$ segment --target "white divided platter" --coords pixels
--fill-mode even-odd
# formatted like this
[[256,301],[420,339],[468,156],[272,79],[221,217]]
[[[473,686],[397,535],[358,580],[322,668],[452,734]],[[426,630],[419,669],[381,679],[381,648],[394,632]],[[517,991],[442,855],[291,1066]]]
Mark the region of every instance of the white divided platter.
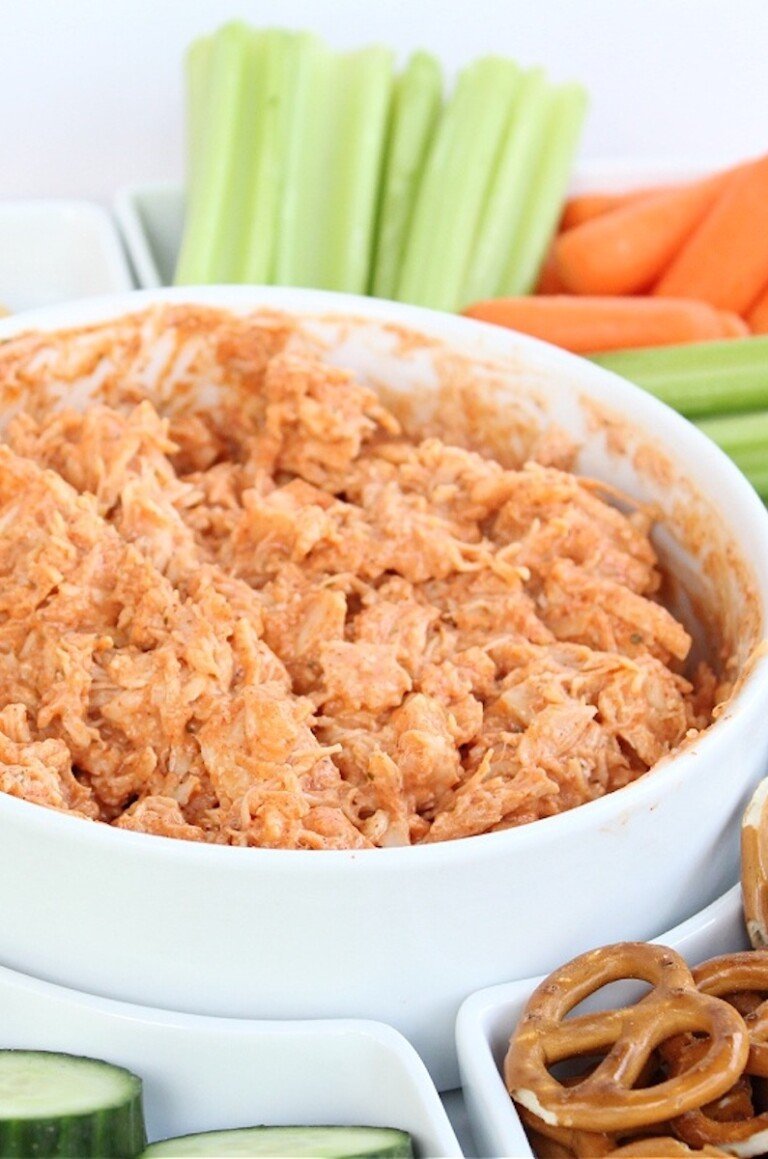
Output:
[[[182,184],[164,182],[132,185],[119,191],[114,201],[114,212],[140,287],[150,289],[172,284],[183,231],[184,193]],[[597,161],[580,166],[575,172],[572,187],[573,192],[619,192],[634,188],[650,187],[694,178],[713,170],[713,164],[700,160],[682,160],[673,165],[666,163],[618,160],[614,161]]]
[[[501,1070],[511,1035],[532,992],[543,979],[538,977],[484,989],[468,997],[459,1011],[456,1029],[458,1057],[469,1122],[481,1156],[494,1158],[531,1159],[533,1154],[518,1116],[502,1079]],[[675,949],[692,965],[721,954],[749,948],[742,913],[740,886],[736,886],[708,907],[654,941]],[[595,997],[595,1006],[599,1008],[600,994]]]
[[460,1157],[462,1153],[439,1097],[418,1054],[402,1035],[383,1023],[362,1020],[256,1021],[188,1015],[107,1000],[59,987],[0,966],[0,1047],[61,1051],[103,1059],[129,1068],[143,1079],[148,1132],[151,1141],[174,1135],[252,1125],[364,1125],[396,1127],[411,1132],[418,1157]]
[[152,289],[172,284],[174,271],[182,239],[184,207],[184,194],[182,185],[170,183],[155,183],[126,187],[117,194],[114,204],[114,213],[135,273],[138,285],[143,288]]
[[0,202],[0,305],[13,312],[41,307],[77,298],[125,291],[133,288],[133,281],[117,230],[108,212],[102,207],[86,201],[33,200]]

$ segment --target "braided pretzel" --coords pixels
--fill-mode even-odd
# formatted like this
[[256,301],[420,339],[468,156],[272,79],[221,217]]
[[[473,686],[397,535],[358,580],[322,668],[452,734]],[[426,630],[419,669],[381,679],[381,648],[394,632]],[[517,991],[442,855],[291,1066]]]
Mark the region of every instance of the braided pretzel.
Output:
[[754,948],[761,949],[768,946],[768,777],[758,786],[744,814],[741,833],[741,875],[743,906],[748,935]]
[[[535,991],[512,1038],[504,1066],[505,1081],[512,1098],[551,1125],[617,1134],[669,1119],[673,1115],[697,1108],[726,1092],[741,1075],[750,1047],[742,1018],[729,1004],[696,991],[690,971],[681,957],[665,947],[635,943],[622,943],[583,954],[549,976]],[[684,1073],[647,1088],[633,1089],[652,1052],[665,1040],[685,1031],[709,1035],[706,1053]],[[566,1015],[584,999],[609,983],[625,979],[645,980],[654,989],[634,1006],[565,1019]],[[594,1072],[575,1086],[566,1087],[549,1074],[548,1068],[564,1059],[607,1053]]]

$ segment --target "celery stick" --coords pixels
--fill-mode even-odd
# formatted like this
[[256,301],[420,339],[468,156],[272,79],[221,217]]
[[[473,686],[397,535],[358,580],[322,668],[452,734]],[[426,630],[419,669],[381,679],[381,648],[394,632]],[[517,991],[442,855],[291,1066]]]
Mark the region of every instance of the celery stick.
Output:
[[209,122],[206,113],[208,74],[212,52],[213,36],[200,38],[190,46],[186,61],[187,95],[187,187],[190,192],[197,190],[200,184],[200,175],[205,161],[206,133]]
[[373,253],[375,217],[382,172],[386,131],[390,113],[393,81],[393,53],[384,47],[370,47],[340,57],[333,89],[334,118],[330,157],[326,176],[324,213],[321,224],[324,240],[323,258],[316,283],[319,287],[363,294],[368,290]]
[[424,52],[416,52],[410,58],[402,74],[396,81],[385,155],[383,184],[378,213],[371,285],[371,293],[376,297],[389,298],[394,296],[417,188],[442,101],[442,75],[439,63],[434,57]]
[[245,25],[235,21],[220,29],[212,38],[205,74],[205,110],[201,108],[203,97],[199,89],[203,63],[192,56],[190,81],[194,89],[189,98],[195,116],[203,116],[208,123],[202,133],[199,155],[193,155],[192,171],[197,189],[191,194],[180,257],[175,278],[176,284],[237,280],[243,243],[243,224],[248,212],[253,166],[249,127],[255,120],[257,89],[253,82],[258,48],[256,35]]
[[727,453],[750,481],[762,498],[768,497],[768,410],[739,415],[726,415],[722,417],[697,421],[695,425]]
[[629,379],[687,416],[714,416],[722,413],[743,411],[768,406],[768,335],[718,341],[610,352],[592,356],[592,361]]
[[284,166],[284,189],[279,209],[273,277],[276,284],[306,286],[315,285],[324,240],[320,227],[325,190],[328,143],[333,127],[330,94],[332,55],[326,45],[315,36],[305,35],[298,46],[295,71],[293,100]]
[[[240,88],[235,107],[229,158],[229,174],[226,195],[227,201],[222,213],[218,233],[219,245],[212,277],[219,282],[238,282],[242,280],[254,203],[254,188],[258,151],[256,132],[266,96],[264,81],[267,45],[264,33],[255,33],[248,28],[248,39],[244,41],[238,63],[240,67],[239,84]],[[214,119],[214,131],[219,127]]]
[[758,411],[737,415],[725,415],[718,418],[698,420],[695,425],[730,454],[748,457],[753,453],[762,454],[768,468],[768,411]]
[[513,107],[513,111],[498,165],[494,174],[483,211],[461,297],[461,305],[495,297],[499,292],[513,241],[521,226],[521,220],[527,204],[527,194],[538,151],[545,131],[546,116],[549,110],[549,93],[544,70],[532,69],[524,74]]
[[203,217],[205,209],[203,198],[207,132],[209,125],[207,114],[207,89],[213,38],[209,36],[194,41],[187,52],[185,62],[186,90],[186,183],[185,196],[186,202],[183,240],[175,274],[176,284],[190,280],[187,273],[193,274],[192,265],[198,223]]
[[768,498],[768,471],[756,471],[746,475],[749,481],[761,499],[765,502]]
[[251,130],[251,141],[243,140],[243,148],[253,152],[253,174],[251,184],[251,202],[247,218],[244,222],[244,243],[240,273],[241,281],[268,284],[273,278],[278,219],[284,184],[284,164],[293,111],[294,84],[302,36],[280,30],[268,30],[261,34],[259,73],[255,80],[259,90],[255,121]]
[[371,48],[340,57],[316,40],[304,46],[297,75],[295,100],[279,226],[275,273],[275,282],[364,293],[368,285],[374,217],[392,83],[392,55],[387,49]]
[[396,295],[401,301],[454,311],[461,305],[461,294],[475,236],[491,178],[512,111],[513,98],[520,72],[511,61],[493,57],[481,59],[463,70],[439,122],[418,191]]
[[763,502],[768,501],[768,466],[749,466],[745,467],[737,462],[736,464],[745,476]]
[[586,92],[578,85],[569,83],[553,91],[537,158],[531,172],[524,209],[511,248],[499,290],[500,296],[516,296],[529,293],[533,290],[543,261],[558,223],[587,106]]

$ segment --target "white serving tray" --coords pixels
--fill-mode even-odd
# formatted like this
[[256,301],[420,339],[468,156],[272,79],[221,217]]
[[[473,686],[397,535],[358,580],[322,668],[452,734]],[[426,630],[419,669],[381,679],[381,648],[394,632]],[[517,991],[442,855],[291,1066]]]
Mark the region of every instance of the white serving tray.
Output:
[[0,304],[12,312],[41,307],[72,299],[124,291],[132,288],[134,283],[118,232],[108,212],[102,207],[86,201],[34,200],[0,202]]
[[[512,1159],[531,1159],[533,1154],[502,1078],[501,1069],[511,1035],[532,992],[543,979],[538,977],[487,988],[469,997],[459,1010],[456,1029],[457,1050],[467,1113],[479,1156]],[[708,907],[654,941],[675,949],[692,965],[720,954],[749,948],[742,914],[741,891],[738,884]],[[601,1006],[597,994],[594,1006]]]
[[[148,183],[129,186],[119,191],[114,201],[114,212],[140,288],[155,288],[172,284],[183,231],[184,197],[183,185],[175,183]],[[681,160],[674,164],[649,161],[643,162],[618,159],[583,164],[575,171],[571,192],[619,192],[634,188],[650,187],[695,178],[713,170],[713,163],[694,159]]]
[[103,999],[61,987],[0,967],[0,1047],[52,1050],[101,1058],[127,1067],[143,1078],[149,1140],[201,1131],[253,1125],[368,1125],[397,1127],[412,1133],[418,1157],[460,1157],[462,1152],[433,1083],[416,1051],[402,1035],[385,1024],[366,1020],[257,1021],[186,1015]]

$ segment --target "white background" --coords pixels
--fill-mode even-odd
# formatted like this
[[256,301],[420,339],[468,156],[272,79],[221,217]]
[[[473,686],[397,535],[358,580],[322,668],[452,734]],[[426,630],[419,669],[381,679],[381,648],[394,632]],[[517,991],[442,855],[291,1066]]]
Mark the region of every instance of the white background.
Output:
[[180,177],[183,171],[182,56],[189,39],[237,15],[258,24],[313,28],[339,48],[380,40],[402,51],[421,45],[440,55],[450,73],[471,57],[494,51],[512,55],[522,62],[547,64],[556,79],[580,78],[593,96],[581,156],[726,161],[768,149],[768,0],[0,0],[0,197],[82,195],[108,201],[122,184]]

